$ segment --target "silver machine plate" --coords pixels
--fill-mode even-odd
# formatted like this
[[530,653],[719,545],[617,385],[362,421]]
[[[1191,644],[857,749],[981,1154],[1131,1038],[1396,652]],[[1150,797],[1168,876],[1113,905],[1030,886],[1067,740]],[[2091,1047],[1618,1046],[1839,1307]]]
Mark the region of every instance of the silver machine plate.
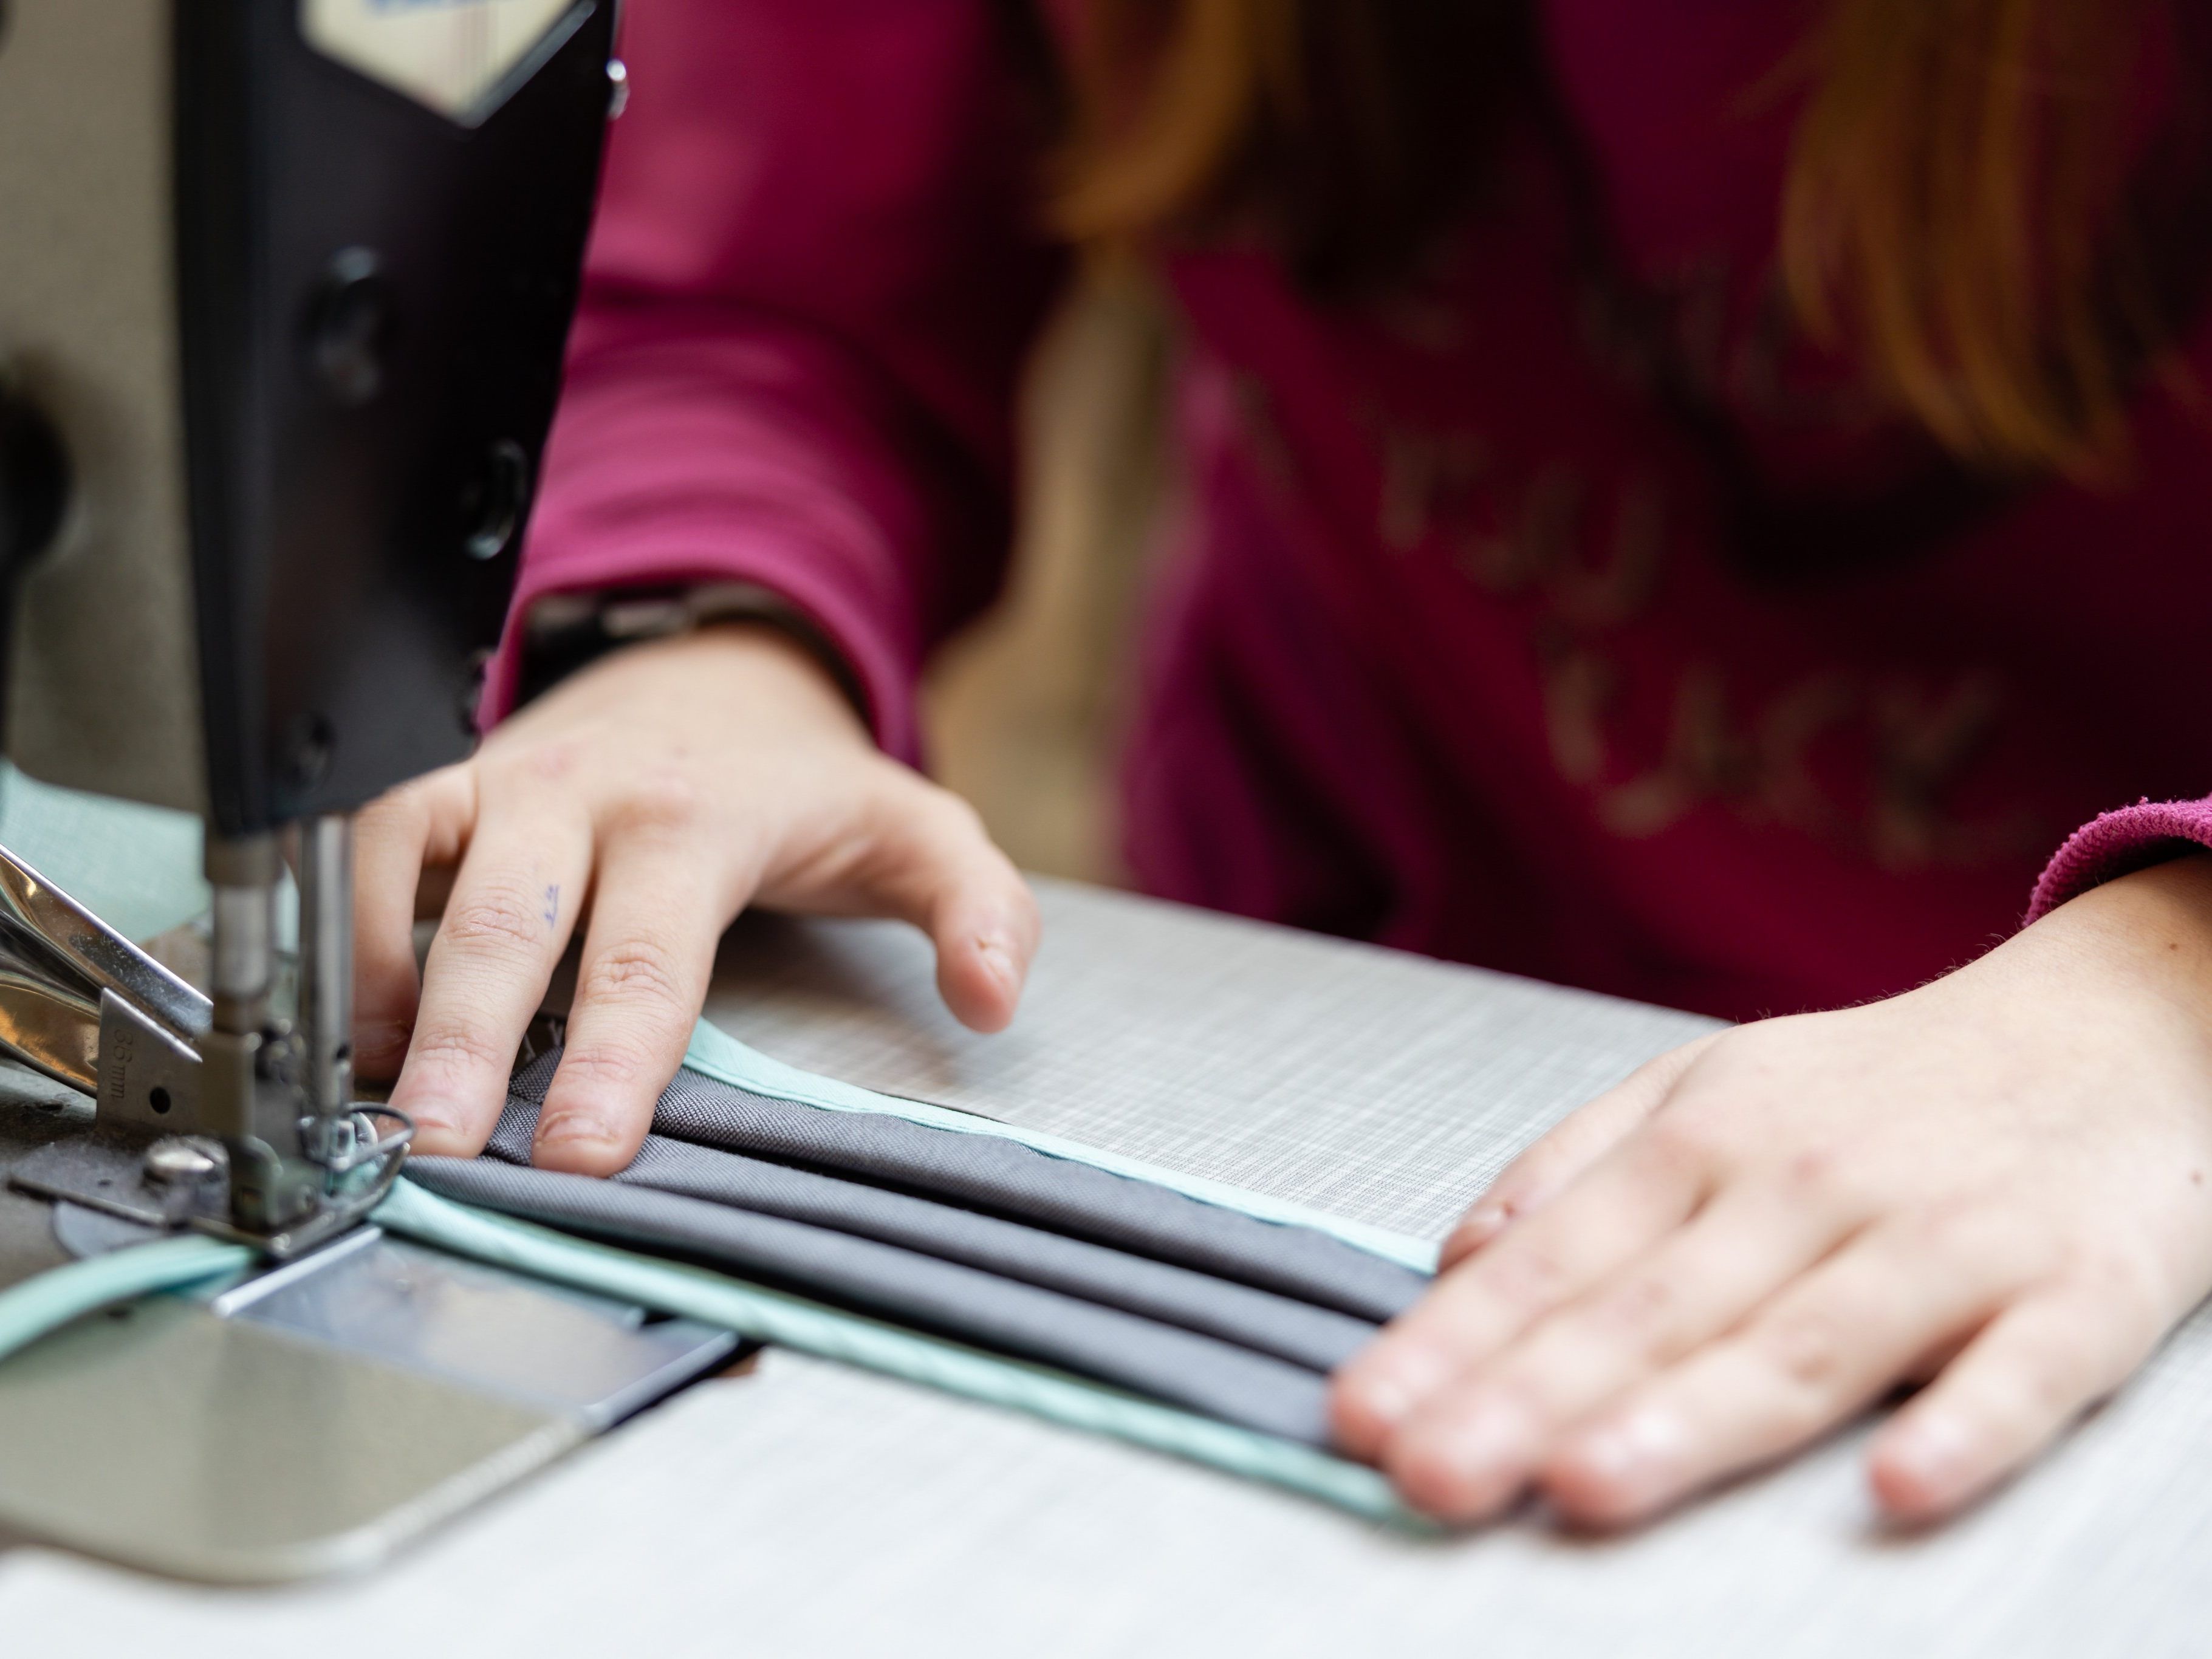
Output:
[[214,1583],[278,1583],[370,1566],[432,1525],[548,1462],[588,1435],[580,1419],[383,1364],[258,1322],[224,1318],[182,1298],[156,1297],[66,1328],[0,1364],[0,1528],[164,1575]]
[[[741,1343],[732,1333],[518,1277],[389,1237],[371,1225],[301,1259],[274,1266],[203,1298],[159,1297],[68,1328],[0,1363],[0,1532],[46,1540],[162,1575],[217,1583],[276,1583],[369,1567],[431,1527],[736,1356]],[[53,1234],[73,1255],[99,1254],[156,1237],[158,1227],[65,1201],[54,1206]]]
[[[733,1333],[584,1291],[546,1285],[398,1239],[370,1224],[307,1257],[272,1266],[209,1294],[204,1305],[218,1318],[247,1320],[520,1404],[570,1416],[594,1433],[604,1431],[732,1357],[742,1344]],[[93,1255],[156,1237],[158,1228],[65,1201],[56,1206],[53,1233],[72,1255]]]

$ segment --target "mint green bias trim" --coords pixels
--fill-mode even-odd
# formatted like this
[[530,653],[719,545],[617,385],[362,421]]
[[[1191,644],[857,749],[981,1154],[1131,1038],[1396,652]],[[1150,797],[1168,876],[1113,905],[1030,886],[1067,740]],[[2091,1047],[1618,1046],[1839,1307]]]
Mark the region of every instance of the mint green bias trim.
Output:
[[1167,1188],[1192,1198],[1272,1223],[1307,1227],[1421,1272],[1435,1272],[1439,1249],[1426,1241],[1202,1177],[1177,1172],[1055,1136],[931,1104],[886,1096],[803,1071],[774,1060],[702,1019],[696,1024],[683,1065],[690,1071],[764,1095],[830,1109],[888,1115],[931,1127],[1008,1139],[1041,1152]]
[[246,1269],[257,1259],[251,1249],[197,1235],[183,1235],[86,1259],[41,1273],[0,1293],[0,1357],[7,1356],[85,1315],[154,1292],[179,1289]]
[[1054,1371],[968,1348],[713,1273],[580,1239],[442,1199],[402,1179],[374,1216],[389,1230],[455,1254],[728,1328],[748,1337],[922,1384],[1185,1459],[1320,1499],[1370,1519],[1419,1529],[1429,1524],[1405,1508],[1376,1471],[1307,1448],[1165,1407]]

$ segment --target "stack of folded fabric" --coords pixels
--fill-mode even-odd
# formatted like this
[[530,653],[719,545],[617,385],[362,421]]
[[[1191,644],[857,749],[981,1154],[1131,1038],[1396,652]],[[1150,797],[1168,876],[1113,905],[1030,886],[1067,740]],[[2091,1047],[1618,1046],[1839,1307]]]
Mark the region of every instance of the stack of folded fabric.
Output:
[[686,1068],[661,1098],[651,1134],[633,1165],[610,1182],[538,1170],[527,1164],[538,1112],[560,1055],[544,1054],[514,1078],[507,1109],[483,1158],[413,1158],[408,1176],[438,1194],[630,1248],[676,1257],[1076,1375],[1261,1433],[1316,1447],[1327,1446],[1326,1375],[1421,1294],[1429,1279],[1414,1267],[1322,1229],[1270,1218],[977,1126],[969,1133],[887,1110],[834,1109]]

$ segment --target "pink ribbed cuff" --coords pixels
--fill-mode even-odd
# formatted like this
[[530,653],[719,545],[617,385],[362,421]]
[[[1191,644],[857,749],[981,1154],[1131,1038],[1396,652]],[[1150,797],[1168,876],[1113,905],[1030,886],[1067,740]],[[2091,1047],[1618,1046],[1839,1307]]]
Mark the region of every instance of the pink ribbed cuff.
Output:
[[2075,832],[2051,860],[2036,884],[2026,921],[2033,922],[2056,907],[2100,884],[2203,848],[2212,848],[2212,800],[2153,803],[2146,799],[2133,806],[2106,813]]

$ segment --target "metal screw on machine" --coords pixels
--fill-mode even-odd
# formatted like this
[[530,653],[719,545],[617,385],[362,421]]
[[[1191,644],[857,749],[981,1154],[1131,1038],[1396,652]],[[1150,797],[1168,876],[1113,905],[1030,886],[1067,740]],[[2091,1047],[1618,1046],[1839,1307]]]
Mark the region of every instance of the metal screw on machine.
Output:
[[312,375],[331,401],[343,407],[358,408],[373,402],[383,389],[394,325],[394,293],[374,251],[352,246],[336,254],[309,299],[305,322],[306,356]]
[[466,532],[463,547],[471,559],[481,562],[496,558],[511,545],[528,510],[532,485],[532,468],[522,447],[510,439],[500,439],[491,446],[462,495],[461,509]]
[[311,710],[294,723],[283,744],[284,773],[294,787],[308,790],[321,783],[329,772],[336,745],[336,732],[328,716]]
[[71,471],[68,452],[52,423],[33,402],[9,386],[4,376],[0,376],[0,581],[10,581],[51,546],[65,518],[71,489]]
[[220,1143],[199,1138],[165,1137],[149,1148],[144,1161],[144,1172],[149,1180],[165,1186],[193,1183],[212,1176],[226,1166]]

